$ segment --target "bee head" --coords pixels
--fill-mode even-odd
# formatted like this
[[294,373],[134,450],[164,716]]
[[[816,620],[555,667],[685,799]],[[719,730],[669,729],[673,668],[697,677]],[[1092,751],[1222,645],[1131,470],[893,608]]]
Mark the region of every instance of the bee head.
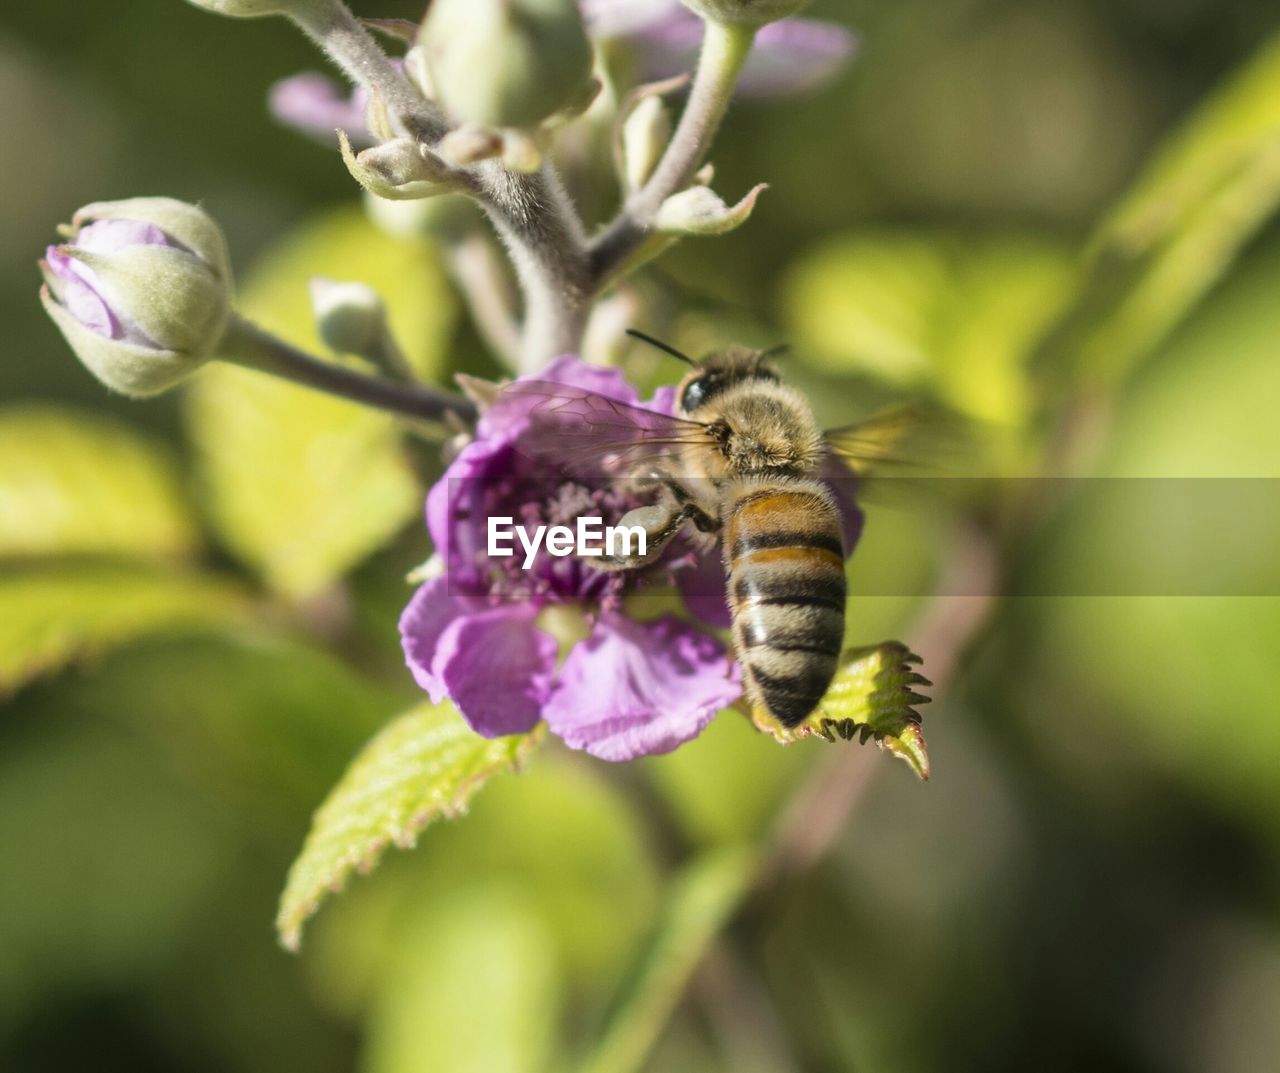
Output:
[[780,377],[768,359],[774,351],[753,350],[742,347],[732,347],[710,353],[694,364],[692,371],[683,379],[677,390],[677,402],[682,412],[689,415],[704,406],[726,390],[739,384],[751,381],[780,382]]

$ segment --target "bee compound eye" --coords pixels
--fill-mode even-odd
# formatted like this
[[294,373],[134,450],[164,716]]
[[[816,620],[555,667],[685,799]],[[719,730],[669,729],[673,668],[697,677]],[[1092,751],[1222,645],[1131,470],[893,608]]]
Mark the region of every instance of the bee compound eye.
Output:
[[697,409],[706,401],[709,393],[709,378],[706,374],[692,380],[685,387],[681,400],[682,408],[687,412]]

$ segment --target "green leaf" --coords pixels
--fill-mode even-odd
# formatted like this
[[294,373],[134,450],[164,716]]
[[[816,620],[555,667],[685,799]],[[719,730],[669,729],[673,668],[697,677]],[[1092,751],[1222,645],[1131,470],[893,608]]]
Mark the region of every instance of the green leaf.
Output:
[[299,948],[302,927],[328,893],[339,891],[352,871],[370,872],[389,843],[412,848],[420,831],[438,817],[452,818],[463,812],[472,796],[493,775],[520,767],[541,738],[541,731],[489,740],[475,734],[450,705],[422,705],[394,721],[370,741],[317,812],[300,855],[291,868],[276,922],[282,942],[289,950]]
[[74,659],[90,657],[142,635],[188,626],[247,620],[248,601],[245,594],[226,582],[198,574],[116,565],[68,564],[0,576],[0,698],[34,676],[57,670]]
[[842,376],[856,371],[911,391],[931,390],[965,413],[987,420],[1008,421],[1023,415],[1030,395],[1023,364],[1033,345],[1069,297],[1074,276],[1068,250],[1042,237],[1012,235],[965,238],[949,233],[880,229],[840,236],[809,253],[790,273],[785,290],[791,331],[800,352],[815,366]]
[[772,734],[779,742],[790,743],[808,736],[820,736],[832,742],[838,737],[849,740],[858,735],[862,744],[873,738],[879,746],[907,762],[922,780],[928,780],[930,769],[920,718],[914,706],[930,702],[930,698],[914,692],[914,686],[931,684],[914,669],[922,660],[899,642],[891,641],[877,645],[849,649],[842,653],[839,668],[826,695],[811,715],[795,727],[784,727],[765,710],[757,708],[752,717],[760,729]]
[[1162,340],[1212,286],[1280,203],[1280,34],[1266,44],[1182,125],[1102,226],[1090,247],[1085,285],[1071,311],[1041,355],[1045,366],[1072,369],[1095,381],[1117,380]]
[[280,846],[286,861],[317,802],[341,775],[354,753],[386,723],[386,713],[402,706],[404,692],[358,673],[328,651],[264,629],[255,621],[231,631],[199,630],[180,637],[169,633],[130,645],[94,675],[77,677],[49,692],[55,710],[75,711],[88,721],[127,720],[139,735],[147,737],[218,806],[253,818],[254,833]]
[[306,969],[318,1000],[352,1020],[364,1017],[423,903],[444,904],[475,889],[514,886],[529,896],[555,940],[557,961],[578,997],[578,1012],[583,1019],[603,1017],[607,997],[655,919],[660,902],[660,877],[645,820],[615,788],[615,773],[565,750],[547,750],[521,777],[494,779],[468,809],[466,823],[437,825],[420,852],[383,860],[375,874],[326,907],[306,935]]
[[0,411],[0,558],[57,555],[115,555],[133,557],[173,557],[191,553],[198,538],[172,466],[140,437],[122,427],[87,414],[44,407],[24,407]]
[[749,889],[756,872],[757,855],[745,849],[719,850],[696,860],[674,883],[659,924],[642,955],[595,1052],[584,1066],[584,1073],[633,1073],[641,1068],[676,1007],[690,979],[711,944]]
[[368,1021],[366,1050],[361,1068],[368,1073],[419,1073],[423,1070],[528,1073],[547,1069],[558,1031],[564,989],[555,940],[526,885],[514,881],[465,885],[443,898],[419,900],[397,929],[394,955],[379,981],[379,992]]
[[[388,540],[422,509],[422,494],[401,446],[399,426],[389,416],[241,368],[213,365],[196,377],[188,396],[188,415],[212,518],[230,550],[257,570],[272,589],[297,599],[320,591]],[[356,208],[324,216],[282,245],[251,277],[238,308],[271,331],[307,349],[320,351],[306,283],[315,274],[369,283],[385,298],[393,328],[416,368],[431,373],[443,366],[444,340],[453,314],[445,283],[425,244],[390,238],[372,227]]]
[[[1079,596],[1035,602],[1039,612],[1018,617],[1020,675],[1043,683],[1036,695],[1069,697],[1071,719],[1050,719],[1032,696],[1022,702],[1024,727],[1040,739],[1042,752],[1081,764],[1074,777],[1106,779],[1108,770],[1126,771],[1125,780],[1155,769],[1246,826],[1280,837],[1280,720],[1277,715],[1276,654],[1280,649],[1280,598],[1280,563],[1280,498],[1273,493],[1280,470],[1280,423],[1275,419],[1280,380],[1275,341],[1280,337],[1280,236],[1271,233],[1204,302],[1151,365],[1127,388],[1095,480],[1084,482],[1025,557],[1019,571],[1027,590]],[[1170,595],[1196,591],[1254,595]],[[1148,595],[1089,596],[1108,591]]]

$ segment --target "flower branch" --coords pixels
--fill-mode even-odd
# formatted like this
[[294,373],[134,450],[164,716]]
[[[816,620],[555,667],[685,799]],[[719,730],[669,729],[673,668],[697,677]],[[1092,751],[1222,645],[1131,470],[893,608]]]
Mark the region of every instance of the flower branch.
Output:
[[619,215],[591,244],[589,254],[593,278],[601,284],[615,276],[620,266],[633,262],[633,255],[653,233],[663,203],[689,186],[706,157],[727,110],[735,86],[751,48],[756,31],[751,27],[708,20],[693,86],[675,133],[649,179],[640,189],[627,198]]
[[519,364],[522,369],[536,369],[560,353],[576,349],[582,335],[592,291],[582,225],[552,166],[545,164],[528,173],[512,170],[500,159],[484,159],[468,166],[449,163],[448,138],[461,130],[444,119],[443,112],[394,68],[375,42],[339,0],[323,0],[332,13],[322,18],[296,19],[342,69],[381,97],[381,103],[414,139],[442,188],[450,187],[477,200],[510,253],[525,302]]
[[554,169],[547,163],[534,175],[516,174],[490,160],[477,168],[479,182],[473,192],[510,254],[524,300],[523,321],[518,365],[521,371],[535,371],[560,354],[575,352],[579,347],[595,291],[582,226]]
[[440,109],[397,69],[363,24],[357,19],[342,0],[310,0],[305,3],[290,5],[288,15],[353,82],[379,94],[386,107],[401,120],[406,130],[421,142],[435,145],[449,129]]
[[410,419],[443,422],[451,415],[465,422],[473,422],[477,416],[474,404],[463,397],[415,384],[400,383],[317,358],[269,333],[241,317],[232,315],[217,355],[219,360],[276,376],[304,386]]

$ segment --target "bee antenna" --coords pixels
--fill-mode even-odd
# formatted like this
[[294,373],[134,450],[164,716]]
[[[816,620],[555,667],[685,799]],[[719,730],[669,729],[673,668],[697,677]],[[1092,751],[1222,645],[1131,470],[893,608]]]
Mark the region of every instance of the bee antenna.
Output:
[[626,329],[626,334],[642,341],[692,366],[696,364],[694,360],[674,347],[638,330],[632,329]]
[[767,359],[779,356],[788,352],[791,348],[791,343],[781,343],[766,349],[760,355],[762,359]]

